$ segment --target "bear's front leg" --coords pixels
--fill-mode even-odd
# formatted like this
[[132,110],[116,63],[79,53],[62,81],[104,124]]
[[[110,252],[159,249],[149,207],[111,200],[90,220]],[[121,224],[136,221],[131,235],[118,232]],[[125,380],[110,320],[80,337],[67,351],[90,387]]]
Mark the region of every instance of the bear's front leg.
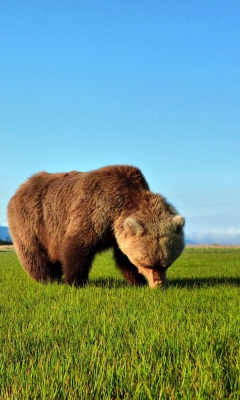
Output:
[[72,237],[68,237],[64,239],[63,245],[61,251],[61,258],[62,268],[64,276],[64,280],[66,284],[73,285],[81,287],[87,284],[88,280],[89,271],[91,266],[93,257],[87,248],[80,244],[76,238]]
[[142,285],[146,285],[146,281],[143,275],[139,273],[137,267],[133,265],[125,254],[117,247],[115,248],[114,249],[114,255],[117,267],[120,269],[127,282],[132,285],[138,285],[138,286]]

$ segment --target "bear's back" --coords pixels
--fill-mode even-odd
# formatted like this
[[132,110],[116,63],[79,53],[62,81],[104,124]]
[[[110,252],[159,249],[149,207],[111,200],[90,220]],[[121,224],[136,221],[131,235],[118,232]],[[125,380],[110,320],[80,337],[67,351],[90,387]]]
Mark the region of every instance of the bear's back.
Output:
[[88,172],[83,172],[73,171],[66,173],[50,173],[42,171],[34,175],[21,185],[15,194],[11,199],[8,206],[8,218],[11,226],[13,220],[18,221],[19,224],[24,217],[25,223],[27,215],[37,222],[43,219],[45,211],[49,214],[57,212],[59,219],[64,212],[69,212],[77,207],[80,201],[85,201],[86,206],[93,209],[97,206],[106,206],[111,203],[114,209],[113,203],[119,204],[117,198],[130,198],[130,203],[134,197],[133,193],[141,192],[149,189],[148,185],[143,175],[139,169],[135,167],[126,165],[117,165],[104,167]]
[[149,187],[141,171],[137,168],[132,166],[126,165],[115,165],[103,167],[89,172],[83,173],[82,180],[84,188],[86,184],[90,189],[95,187],[101,185],[107,189],[105,190],[114,191],[120,188],[133,188],[140,191],[143,190],[149,190]]

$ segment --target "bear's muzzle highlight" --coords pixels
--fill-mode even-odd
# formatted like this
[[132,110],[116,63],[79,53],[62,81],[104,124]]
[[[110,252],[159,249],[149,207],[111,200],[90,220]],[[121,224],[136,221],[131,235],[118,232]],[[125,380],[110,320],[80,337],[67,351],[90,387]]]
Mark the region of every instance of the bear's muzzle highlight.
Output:
[[144,275],[147,280],[148,280],[149,286],[153,289],[155,289],[159,287],[165,287],[166,283],[166,268],[162,268],[159,270],[155,270],[148,268],[142,268],[138,271],[143,275]]

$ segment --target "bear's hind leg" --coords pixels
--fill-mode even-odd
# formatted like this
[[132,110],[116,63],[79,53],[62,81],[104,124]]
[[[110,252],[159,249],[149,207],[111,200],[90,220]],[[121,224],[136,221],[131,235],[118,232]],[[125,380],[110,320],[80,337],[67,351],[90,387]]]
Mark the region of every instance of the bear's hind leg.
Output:
[[125,256],[119,248],[114,248],[114,255],[117,267],[120,269],[127,282],[132,285],[136,285],[141,286],[139,285],[144,285],[147,283],[143,275],[139,273],[137,267],[132,264],[126,255]]
[[61,264],[59,263],[52,263],[49,259],[46,251],[41,244],[37,242],[25,244],[21,241],[16,241],[18,242],[14,242],[17,253],[21,262],[28,273],[34,280],[45,283],[47,282],[60,281],[62,275]]

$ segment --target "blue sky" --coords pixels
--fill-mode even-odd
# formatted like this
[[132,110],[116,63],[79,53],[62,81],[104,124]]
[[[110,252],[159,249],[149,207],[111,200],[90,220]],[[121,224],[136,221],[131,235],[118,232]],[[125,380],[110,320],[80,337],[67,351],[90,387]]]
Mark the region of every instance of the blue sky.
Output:
[[127,1],[49,1],[2,0],[0,4],[0,154],[0,225],[6,225],[6,209],[8,201],[20,184],[35,172],[42,170],[50,171],[91,170],[104,165],[126,163],[140,167],[154,192],[162,193],[186,218],[186,237],[195,241],[240,244],[240,30],[240,1],[218,1]]

